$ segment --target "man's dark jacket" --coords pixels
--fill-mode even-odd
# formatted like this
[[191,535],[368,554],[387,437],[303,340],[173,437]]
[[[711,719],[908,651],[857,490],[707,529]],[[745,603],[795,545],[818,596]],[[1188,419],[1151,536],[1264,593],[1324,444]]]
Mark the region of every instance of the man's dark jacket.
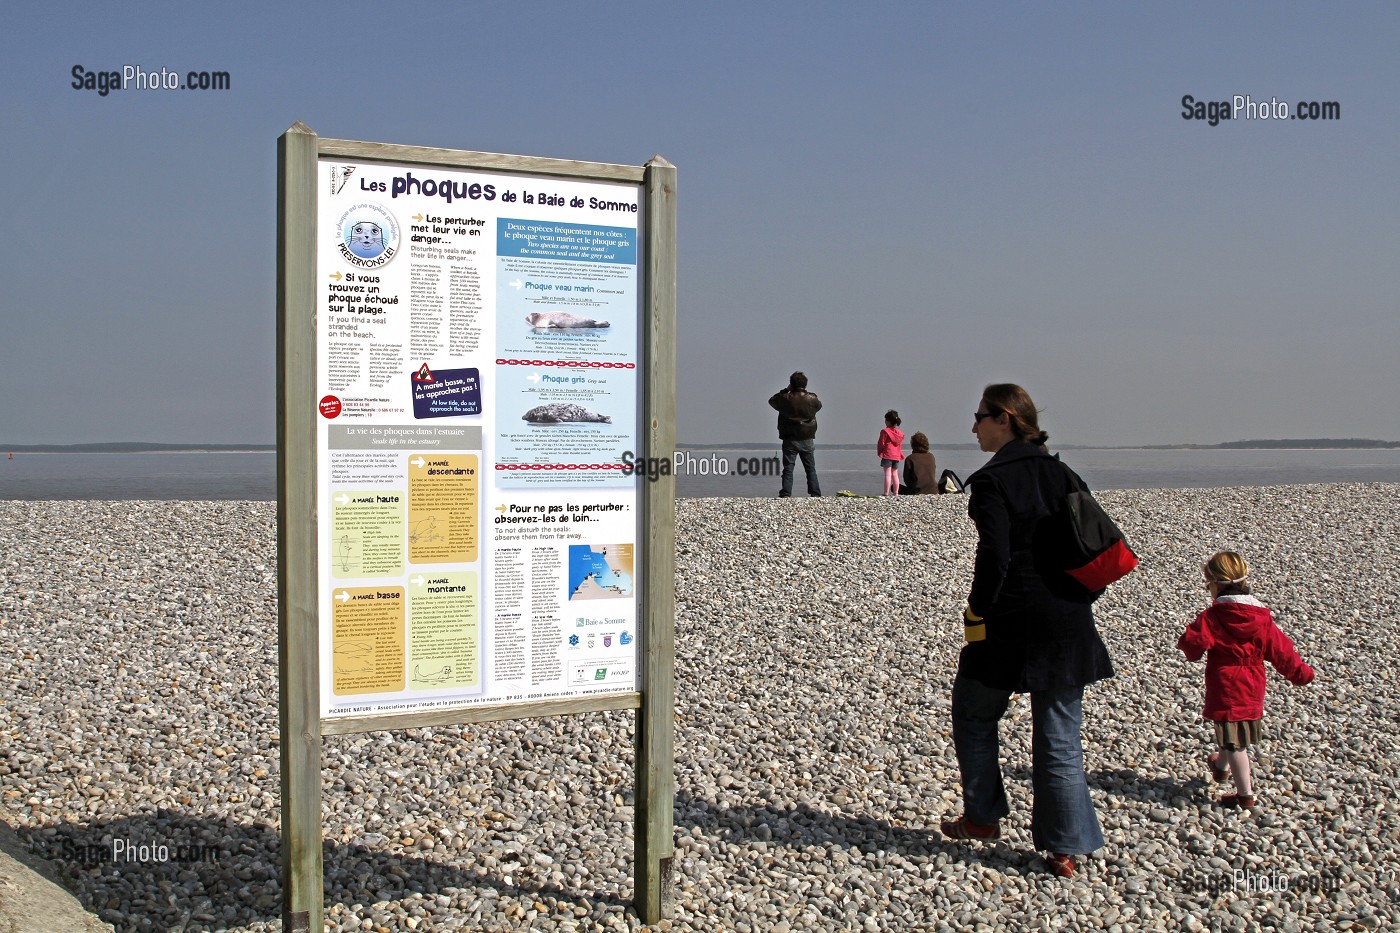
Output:
[[815,394],[804,390],[795,391],[786,389],[773,395],[769,400],[769,406],[778,411],[778,433],[781,440],[805,441],[814,439],[817,431],[816,413],[821,409],[822,404]]

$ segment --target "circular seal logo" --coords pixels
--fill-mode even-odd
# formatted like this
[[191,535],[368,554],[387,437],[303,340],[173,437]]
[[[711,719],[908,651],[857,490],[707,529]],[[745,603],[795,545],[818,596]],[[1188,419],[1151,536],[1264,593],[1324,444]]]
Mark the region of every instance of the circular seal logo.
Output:
[[337,226],[339,240],[338,247],[343,259],[353,265],[363,268],[375,268],[387,264],[398,251],[400,234],[399,226],[391,213],[381,205],[371,202],[362,202],[347,209],[340,217]]

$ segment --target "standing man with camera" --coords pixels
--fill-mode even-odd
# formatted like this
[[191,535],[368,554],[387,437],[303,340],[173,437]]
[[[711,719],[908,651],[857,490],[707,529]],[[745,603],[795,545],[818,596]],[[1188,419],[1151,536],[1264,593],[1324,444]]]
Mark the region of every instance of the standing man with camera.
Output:
[[782,446],[783,470],[780,497],[791,497],[796,459],[801,458],[806,476],[809,496],[820,497],[821,493],[815,466],[815,437],[817,429],[816,414],[823,405],[816,395],[807,391],[808,379],[801,371],[792,373],[788,387],[769,398],[769,405],[778,412],[778,431]]

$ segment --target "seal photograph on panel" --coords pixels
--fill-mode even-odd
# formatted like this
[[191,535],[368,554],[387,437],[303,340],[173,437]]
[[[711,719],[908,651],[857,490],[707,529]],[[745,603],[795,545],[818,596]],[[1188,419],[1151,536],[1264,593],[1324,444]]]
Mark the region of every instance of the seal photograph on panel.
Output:
[[584,328],[609,328],[609,321],[601,321],[576,315],[561,311],[551,311],[549,312],[533,312],[525,316],[526,321],[534,328],[538,330]]
[[555,402],[535,407],[525,413],[521,419],[533,424],[552,424],[570,422],[594,422],[612,424],[612,418],[576,404]]

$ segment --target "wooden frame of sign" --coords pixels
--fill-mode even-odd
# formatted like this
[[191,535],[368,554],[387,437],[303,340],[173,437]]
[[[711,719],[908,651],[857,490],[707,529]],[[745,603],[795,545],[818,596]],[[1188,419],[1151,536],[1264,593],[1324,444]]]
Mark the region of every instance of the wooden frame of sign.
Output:
[[638,386],[638,456],[669,456],[675,449],[676,168],[658,156],[639,167],[321,138],[299,121],[278,139],[278,248],[277,277],[279,637],[283,927],[287,931],[320,930],[324,910],[321,807],[321,736],[326,735],[505,720],[606,710],[636,709],[635,907],[643,923],[654,924],[670,912],[670,865],[673,852],[674,760],[674,479],[670,474],[639,484],[636,574],[638,645],[637,690],[539,701],[503,703],[350,718],[321,716],[320,647],[317,480],[317,272],[318,162],[326,157],[637,184],[643,229],[638,351],[644,371]]

